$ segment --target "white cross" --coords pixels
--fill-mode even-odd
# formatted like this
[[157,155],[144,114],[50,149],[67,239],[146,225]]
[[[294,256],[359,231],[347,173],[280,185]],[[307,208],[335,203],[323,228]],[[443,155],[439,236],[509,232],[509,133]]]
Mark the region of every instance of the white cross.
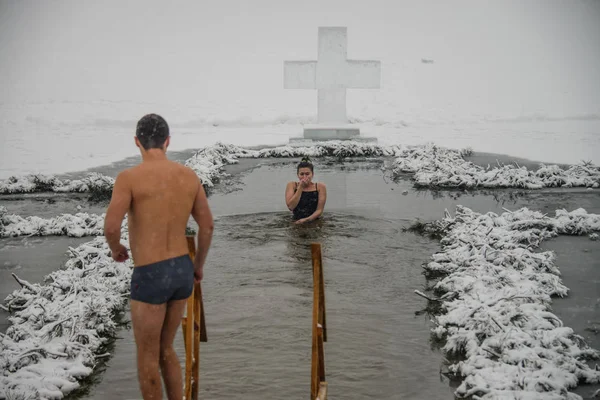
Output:
[[318,89],[318,123],[334,123],[347,124],[346,107],[346,89],[351,88],[376,89],[380,87],[381,70],[379,61],[363,60],[347,60],[347,27],[320,27],[318,42],[318,61],[284,61],[284,89]]

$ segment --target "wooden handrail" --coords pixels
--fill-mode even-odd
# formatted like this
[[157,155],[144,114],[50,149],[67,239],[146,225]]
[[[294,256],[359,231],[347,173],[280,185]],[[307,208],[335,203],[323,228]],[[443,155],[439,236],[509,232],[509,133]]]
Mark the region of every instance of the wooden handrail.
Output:
[[318,263],[318,272],[319,278],[318,282],[319,296],[319,315],[318,323],[322,326],[323,330],[323,341],[327,343],[327,327],[326,320],[325,297],[324,280],[323,276],[322,257],[321,248],[320,244],[311,244],[311,250],[313,258],[313,270],[315,267],[315,263]]
[[313,267],[313,307],[312,330],[312,347],[311,370],[311,400],[326,400],[327,396],[327,383],[325,379],[325,365],[323,344],[326,339],[326,321],[324,285],[322,262],[321,247],[319,243],[312,243],[311,248]]
[[[187,305],[187,314],[182,320],[182,326],[184,337],[184,343],[186,351],[185,378],[185,383],[184,394],[186,400],[197,400],[199,387],[199,354],[200,342],[207,342],[207,336],[201,286],[201,283],[195,283],[192,295],[188,298]],[[195,241],[193,236],[187,236],[187,240],[189,255],[193,261],[196,253]]]
[[[311,400],[327,400],[328,385],[325,378],[324,343],[327,339],[325,296],[322,262],[321,245],[314,242],[311,246],[313,270],[313,303],[312,336],[311,383]],[[207,337],[201,286],[198,282],[194,287],[193,294],[187,301],[187,315],[182,320],[182,327],[184,335],[184,342],[186,351],[185,384],[184,394],[186,400],[197,400],[199,387],[199,343],[207,341]],[[188,235],[187,240],[190,257],[194,259],[196,252],[194,238]]]

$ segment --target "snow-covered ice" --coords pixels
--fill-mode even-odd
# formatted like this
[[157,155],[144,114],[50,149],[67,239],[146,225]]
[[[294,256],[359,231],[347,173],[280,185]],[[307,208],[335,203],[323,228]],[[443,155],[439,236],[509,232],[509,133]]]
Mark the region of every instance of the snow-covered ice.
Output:
[[10,237],[25,236],[65,235],[74,237],[93,236],[103,235],[104,214],[100,215],[84,213],[70,214],[64,214],[60,216],[47,219],[35,216],[24,217],[17,215],[8,213],[6,207],[0,205],[0,238]]
[[577,187],[600,188],[600,168],[589,163],[562,168],[557,165],[541,165],[535,172],[515,163],[507,165],[488,165],[486,169],[462,158],[470,154],[471,150],[456,150],[444,148],[431,144],[422,146],[417,146],[405,149],[398,155],[393,167],[394,174],[399,175],[407,172],[414,173],[414,179],[416,187],[453,188],[471,189],[476,188],[516,188],[537,189],[553,187]]
[[430,225],[426,230],[442,234],[442,250],[432,256],[432,261],[425,266],[426,276],[436,280],[433,290],[441,305],[441,314],[434,317],[435,327],[432,333],[445,343],[443,349],[449,361],[450,371],[464,378],[456,393],[460,397],[473,396],[480,399],[513,398],[532,399],[581,398],[567,390],[581,383],[600,383],[600,372],[589,367],[585,361],[600,358],[600,353],[586,345],[581,337],[565,326],[550,310],[552,296],[566,296],[569,289],[562,284],[554,252],[535,252],[541,241],[563,234],[570,235],[582,235],[600,231],[600,215],[588,214],[583,208],[572,211],[557,210],[554,218],[525,208],[500,214],[491,213],[481,214],[459,205],[453,218],[448,212],[445,218]]
[[[347,158],[358,157],[396,157],[391,169],[396,176],[406,173],[414,174],[413,178],[416,187],[455,188],[515,188],[536,189],[556,187],[586,187],[593,189],[600,188],[600,168],[589,163],[583,163],[566,168],[556,165],[542,165],[536,170],[531,170],[516,163],[508,165],[494,164],[484,168],[464,159],[473,151],[469,149],[458,150],[446,148],[432,144],[413,146],[387,145],[352,141],[334,141],[301,146],[289,145],[262,148],[258,150],[236,145],[220,143],[202,148],[186,161],[185,165],[193,169],[207,187],[211,187],[223,173],[224,165],[237,163],[237,158],[294,157],[302,156]],[[95,191],[110,194],[115,179],[94,172],[83,179],[62,181],[55,176],[32,175],[21,177],[12,177],[0,182],[0,194],[25,193],[40,191],[69,192],[80,192]]]
[[0,194],[28,193],[39,192],[78,192],[101,191],[111,191],[114,184],[114,179],[110,177],[97,173],[90,173],[84,179],[68,180],[61,180],[57,177],[37,174],[22,176],[13,176],[3,181],[0,181]]

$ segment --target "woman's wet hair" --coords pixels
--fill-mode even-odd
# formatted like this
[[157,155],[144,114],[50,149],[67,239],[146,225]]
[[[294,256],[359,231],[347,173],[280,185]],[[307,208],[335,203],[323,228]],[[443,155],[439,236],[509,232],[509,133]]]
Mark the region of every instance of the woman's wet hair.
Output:
[[306,157],[303,157],[297,167],[297,174],[301,168],[309,168],[314,174],[314,168],[312,163],[309,157],[308,156],[304,156]]

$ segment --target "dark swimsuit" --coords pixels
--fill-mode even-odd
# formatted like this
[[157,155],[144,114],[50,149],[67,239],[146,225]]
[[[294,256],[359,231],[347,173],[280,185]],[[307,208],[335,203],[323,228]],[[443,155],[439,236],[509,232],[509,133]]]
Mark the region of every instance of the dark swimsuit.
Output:
[[172,300],[180,300],[188,298],[192,293],[194,282],[194,265],[189,255],[186,254],[181,256],[142,266],[134,267],[131,279],[131,299],[151,304],[162,304]]
[[[293,219],[297,220],[311,216],[316,210],[318,205],[318,200],[319,196],[317,184],[315,182],[315,191],[302,192],[301,197],[296,207],[293,211]],[[295,189],[296,191],[298,187],[296,183]]]

